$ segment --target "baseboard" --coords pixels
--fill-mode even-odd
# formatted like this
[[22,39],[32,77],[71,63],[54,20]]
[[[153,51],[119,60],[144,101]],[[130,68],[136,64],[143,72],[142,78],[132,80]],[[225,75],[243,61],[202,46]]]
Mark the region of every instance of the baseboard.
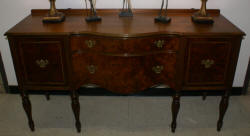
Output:
[[[110,92],[105,89],[99,88],[83,88],[83,87],[78,90],[80,95],[85,96],[172,96],[174,92],[171,88],[153,88],[147,89],[138,93],[128,95],[124,95]],[[223,91],[202,91],[182,91],[181,94],[183,96],[201,96],[206,92],[207,95],[210,96],[221,96],[223,93]],[[242,95],[242,87],[233,87],[232,90],[231,95]],[[48,91],[53,95],[68,95],[69,93],[69,91]],[[18,94],[19,92],[18,87],[16,86],[9,86],[9,93],[14,94]],[[45,94],[45,91],[35,91],[29,90],[29,94]]]

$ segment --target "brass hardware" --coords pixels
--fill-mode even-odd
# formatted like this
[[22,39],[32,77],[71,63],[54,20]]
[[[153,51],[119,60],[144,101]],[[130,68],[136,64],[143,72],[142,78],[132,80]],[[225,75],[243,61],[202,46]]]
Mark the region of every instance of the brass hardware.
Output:
[[163,48],[163,46],[165,42],[164,40],[157,40],[159,41],[155,41],[154,44],[155,44],[157,48]]
[[154,66],[152,69],[156,74],[160,74],[164,68],[165,67],[161,66],[157,65],[158,66]]
[[41,68],[46,68],[49,63],[50,62],[46,59],[47,60],[40,59],[42,60],[36,60],[36,64]]
[[89,65],[88,67],[87,65],[87,68],[90,74],[95,74],[95,73],[97,69],[97,67],[93,65]]
[[87,40],[86,39],[85,43],[88,47],[89,48],[93,48],[95,46],[96,42],[97,41]]
[[208,59],[206,60],[202,60],[201,62],[202,66],[203,64],[206,69],[211,68],[214,63],[215,65],[215,61],[213,60]]

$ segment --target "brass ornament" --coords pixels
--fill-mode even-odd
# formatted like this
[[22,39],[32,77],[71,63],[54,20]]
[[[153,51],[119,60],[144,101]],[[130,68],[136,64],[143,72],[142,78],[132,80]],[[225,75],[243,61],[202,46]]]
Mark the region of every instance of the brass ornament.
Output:
[[192,15],[192,17],[191,17],[193,22],[197,23],[210,24],[214,23],[213,18],[210,16],[209,15],[207,12],[206,6],[207,0],[201,0],[202,3],[201,6],[200,10]]
[[87,65],[87,70],[88,70],[90,74],[95,74],[97,69],[97,67],[93,65],[89,65],[88,67]]
[[42,60],[36,60],[36,64],[41,68],[46,68],[49,63],[50,62],[46,59],[47,60],[40,59]]
[[88,47],[88,48],[92,48],[96,45],[96,41],[88,40],[86,40],[85,43]]
[[159,65],[152,67],[152,71],[153,71],[157,74],[161,74],[162,70],[163,72],[164,67],[162,65]]
[[163,46],[165,42],[164,40],[157,40],[159,41],[155,41],[154,43],[157,48],[163,48]]
[[206,59],[207,60],[202,60],[201,63],[202,66],[203,64],[205,68],[208,69],[212,67],[213,64],[214,66],[215,62],[214,60]]
[[52,23],[63,22],[65,19],[65,15],[62,13],[57,11],[55,4],[55,1],[57,0],[49,0],[50,2],[50,9],[48,15],[43,18],[43,22],[46,23]]

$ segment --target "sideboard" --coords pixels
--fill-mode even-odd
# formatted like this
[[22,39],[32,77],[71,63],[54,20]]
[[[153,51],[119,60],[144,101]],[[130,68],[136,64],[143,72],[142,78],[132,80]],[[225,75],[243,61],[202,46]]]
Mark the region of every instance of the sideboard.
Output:
[[176,121],[180,106],[180,92],[192,90],[220,90],[224,92],[219,107],[219,118],[217,124],[217,130],[220,131],[223,124],[223,118],[227,109],[239,53],[242,39],[245,34],[222,15],[219,10],[209,10],[210,15],[214,18],[214,24],[196,24],[192,22],[191,15],[198,10],[187,10],[183,9],[175,10],[169,10],[169,15],[172,19],[170,24],[155,23],[154,20],[160,10],[134,10],[134,17],[118,17],[119,10],[113,9],[98,10],[98,14],[102,17],[102,21],[89,23],[85,22],[85,10],[66,9],[68,10],[60,10],[66,14],[66,20],[61,23],[42,23],[42,19],[48,11],[46,10],[32,10],[31,14],[5,33],[8,38],[13,60],[24,109],[27,115],[30,128],[33,132],[35,128],[32,117],[31,104],[28,94],[28,90],[69,90],[71,95],[72,107],[76,122],[77,131],[81,132],[81,124],[79,118],[80,105],[78,97],[77,89],[83,85],[88,84],[94,84],[107,89],[113,92],[124,94],[129,94],[144,90],[155,85],[164,84],[175,90],[173,97],[172,108],[172,117],[171,130],[175,133],[176,125]]

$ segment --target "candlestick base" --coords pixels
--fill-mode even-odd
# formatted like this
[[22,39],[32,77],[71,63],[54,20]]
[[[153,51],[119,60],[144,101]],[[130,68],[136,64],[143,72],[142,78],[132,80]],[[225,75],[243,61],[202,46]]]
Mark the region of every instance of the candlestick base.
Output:
[[171,22],[171,18],[163,16],[159,16],[155,18],[155,22],[166,23],[164,24]]
[[43,18],[43,23],[59,23],[64,21],[65,19],[65,15],[63,13],[59,12],[58,12],[54,15],[49,15],[49,14]]
[[133,14],[131,10],[127,11],[121,11],[119,15],[119,17],[133,17]]
[[201,15],[200,12],[196,12],[198,13],[194,13],[191,18],[192,18],[192,21],[196,23],[205,24],[213,24],[214,22],[213,18],[212,17],[208,15],[204,16]]
[[97,16],[90,16],[85,18],[86,22],[97,22],[102,20],[101,17]]

